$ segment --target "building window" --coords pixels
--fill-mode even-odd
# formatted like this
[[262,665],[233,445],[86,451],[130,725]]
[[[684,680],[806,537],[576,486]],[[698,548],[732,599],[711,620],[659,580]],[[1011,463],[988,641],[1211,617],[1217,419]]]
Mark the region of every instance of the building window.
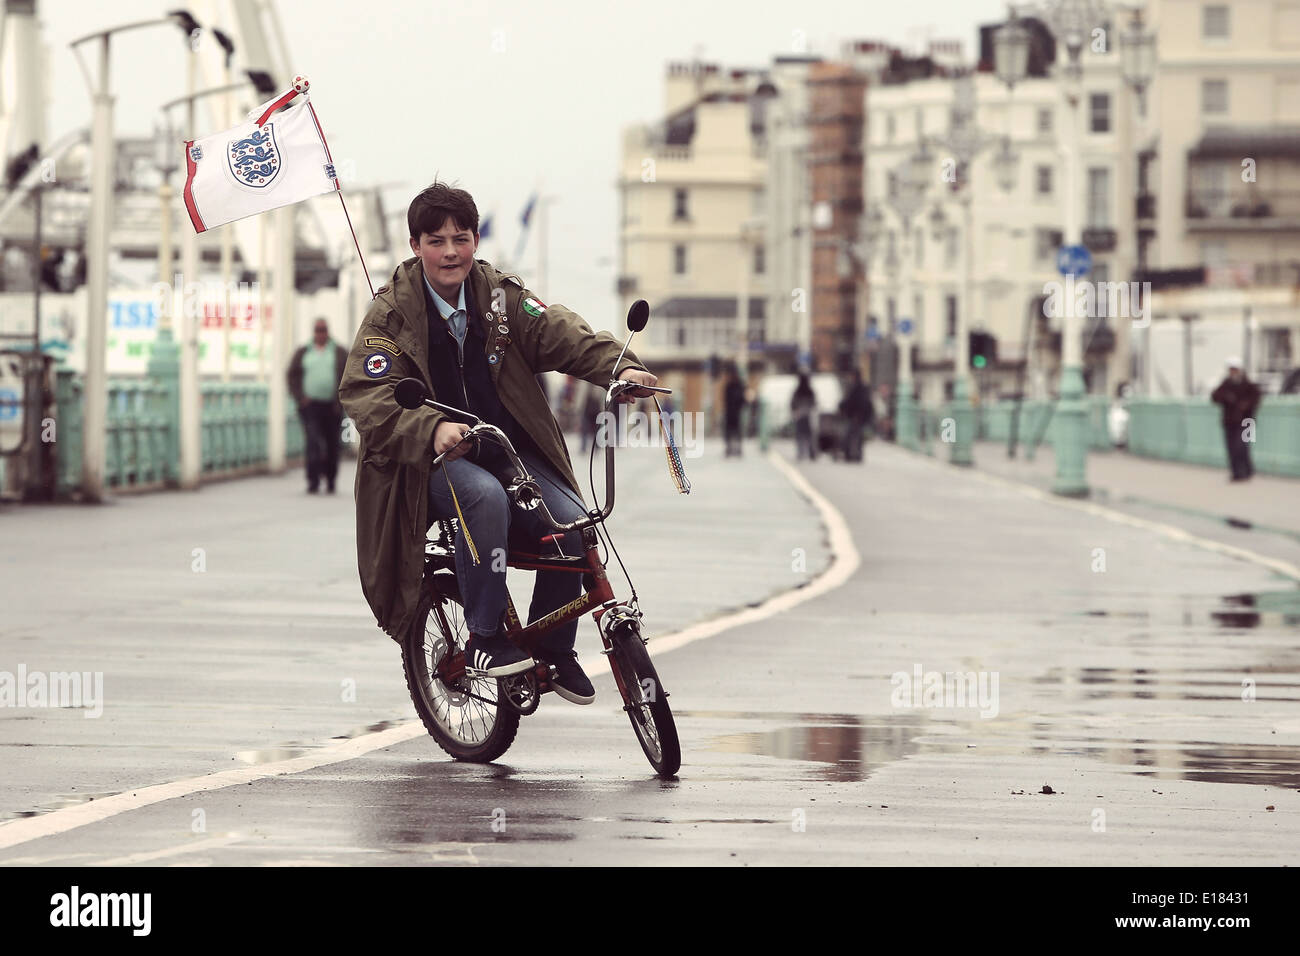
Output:
[[1090,129],[1092,133],[1106,133],[1111,131],[1111,108],[1110,95],[1106,93],[1093,93],[1089,95],[1090,117]]
[[678,244],[674,246],[674,273],[678,275],[682,275],[686,274],[687,268],[687,247],[683,244]]
[[1036,193],[1041,196],[1051,196],[1053,189],[1053,168],[1049,165],[1040,165],[1036,167]]
[[1039,108],[1037,111],[1037,132],[1044,135],[1051,135],[1053,128],[1053,112],[1051,108]]
[[1202,7],[1202,38],[1208,40],[1227,40],[1230,34],[1229,6],[1222,4],[1207,4]]
[[753,272],[758,275],[765,274],[765,247],[762,245],[756,245],[754,249],[753,264]]
[[1035,231],[1035,257],[1038,262],[1051,262],[1055,260],[1056,252],[1062,244],[1062,233],[1058,230],[1039,227]]
[[894,297],[887,298],[887,323],[888,331],[891,335],[895,333],[897,328],[897,303]]
[[1201,89],[1201,113],[1206,114],[1224,114],[1228,112],[1228,94],[1227,81],[1222,79],[1203,79]]
[[957,335],[958,309],[958,301],[956,295],[947,295],[945,298],[945,336],[946,340],[955,340]]
[[684,188],[676,188],[674,191],[674,220],[677,221],[689,219],[687,199],[687,190]]
[[1260,368],[1266,371],[1287,372],[1292,366],[1292,357],[1290,339],[1290,331],[1285,328],[1267,328],[1261,330],[1262,342]]
[[1110,169],[1102,167],[1088,169],[1087,216],[1087,227],[1102,229],[1111,227],[1110,209]]
[[1119,319],[1119,315],[1111,316],[1109,309],[1110,295],[1104,291],[1109,280],[1110,267],[1108,263],[1094,260],[1088,277],[1094,284],[1096,317],[1101,318],[1113,317]]

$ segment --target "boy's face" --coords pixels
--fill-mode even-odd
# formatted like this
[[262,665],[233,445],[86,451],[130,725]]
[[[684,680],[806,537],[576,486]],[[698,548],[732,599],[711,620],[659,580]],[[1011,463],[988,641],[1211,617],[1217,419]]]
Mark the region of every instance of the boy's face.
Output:
[[435,291],[445,298],[456,293],[472,267],[479,240],[479,234],[462,228],[449,217],[435,233],[422,233],[418,241],[412,237],[409,241],[412,251],[422,260],[424,271]]

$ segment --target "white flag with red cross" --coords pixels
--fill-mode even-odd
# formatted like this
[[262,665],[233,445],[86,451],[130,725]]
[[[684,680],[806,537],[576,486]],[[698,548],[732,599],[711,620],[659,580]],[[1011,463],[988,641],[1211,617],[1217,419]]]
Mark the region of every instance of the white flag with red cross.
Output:
[[[256,118],[236,127],[185,143],[186,180],[183,192],[186,208],[196,233],[340,189],[335,167],[313,106],[304,94],[309,84],[304,77],[296,77],[293,88],[255,110]],[[288,106],[294,98],[302,95],[301,101]]]

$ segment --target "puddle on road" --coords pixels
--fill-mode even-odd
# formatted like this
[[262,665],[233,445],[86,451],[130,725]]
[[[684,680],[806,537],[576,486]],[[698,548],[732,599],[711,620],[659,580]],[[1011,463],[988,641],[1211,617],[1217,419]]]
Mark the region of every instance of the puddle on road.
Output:
[[115,791],[107,792],[90,792],[52,795],[34,809],[11,811],[0,814],[0,820],[21,819],[39,816],[54,811],[117,795]]
[[854,715],[778,715],[751,713],[737,714],[725,712],[687,711],[681,717],[743,717],[769,720],[792,717],[803,720],[801,725],[777,728],[769,731],[736,733],[715,737],[709,750],[716,752],[743,753],[816,763],[821,778],[840,782],[864,780],[873,769],[918,751],[916,741],[926,722],[914,716],[864,718]]
[[[817,764],[820,778],[837,782],[862,781],[883,765],[913,754],[965,754],[969,756],[1074,756],[1127,767],[1129,773],[1152,778],[1268,786],[1300,790],[1300,745],[1246,745],[1200,741],[1173,741],[1089,736],[1086,728],[1074,729],[1065,724],[1025,723],[1017,721],[978,721],[966,725],[949,723],[956,735],[928,735],[925,720],[912,714],[898,717],[864,717],[855,715],[767,714],[759,712],[683,711],[681,718],[801,720],[801,724],[760,731],[713,736],[709,751],[760,755]],[[1205,699],[1240,699],[1238,693]]]
[[[295,758],[326,745],[327,743],[291,741],[277,747],[236,752],[235,758],[250,765],[257,765]],[[401,721],[384,720],[370,724],[356,727],[343,734],[334,736],[330,740],[345,740],[383,731],[397,726]]]
[[1225,629],[1252,629],[1262,627],[1300,628],[1300,588],[1275,591],[1216,596],[1191,595],[1159,600],[1158,610],[1126,609],[1092,609],[1078,613],[1082,616],[1141,621],[1169,625],[1175,617],[1182,626],[1209,625]]
[[1254,679],[1254,701],[1273,703],[1300,703],[1300,681],[1271,679],[1268,675],[1273,673],[1294,679],[1298,668],[1283,666],[1269,667],[1244,667],[1238,673],[1226,674],[1221,670],[1204,668],[1188,669],[1164,668],[1082,668],[1071,670],[1053,668],[1030,679],[1031,684],[1060,688],[1068,700],[1134,699],[1138,700],[1239,701],[1243,699],[1243,678]]

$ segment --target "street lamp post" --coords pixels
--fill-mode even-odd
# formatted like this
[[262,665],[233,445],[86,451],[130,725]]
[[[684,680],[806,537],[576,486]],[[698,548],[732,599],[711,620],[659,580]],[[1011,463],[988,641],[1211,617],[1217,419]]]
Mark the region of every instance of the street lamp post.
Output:
[[[1081,56],[1084,45],[1093,28],[1102,22],[1104,10],[1099,0],[1045,0],[1040,13],[1059,44],[1065,47],[1068,59],[1058,67],[1058,79],[1066,109],[1066,131],[1063,144],[1065,173],[1064,245],[1076,245],[1081,238],[1078,198],[1078,110],[1082,69]],[[1054,449],[1056,469],[1053,492],[1073,497],[1087,496],[1089,490],[1086,478],[1086,460],[1088,440],[1087,406],[1083,375],[1080,319],[1072,296],[1062,296],[1065,308],[1062,336],[1062,367],[1056,412],[1057,428]]]
[[[902,311],[907,312],[909,296],[913,295],[913,274],[916,268],[913,250],[912,221],[923,205],[925,192],[929,182],[932,159],[918,130],[919,147],[914,154],[891,172],[888,202],[900,221],[903,232],[903,245],[904,275],[908,277],[902,284]],[[896,399],[897,418],[896,441],[905,447],[915,451],[918,447],[916,409],[912,381],[911,344],[911,325],[916,317],[902,319],[910,325],[899,329],[899,336],[902,340]]]
[[[956,78],[949,131],[940,143],[949,153],[955,167],[951,190],[961,208],[962,252],[960,305],[956,314],[953,398],[950,408],[954,424],[954,440],[951,444],[950,459],[951,464],[967,466],[973,464],[974,412],[970,379],[969,336],[970,318],[973,308],[973,195],[970,177],[974,159],[996,139],[980,129],[976,122],[976,92],[972,73],[965,72]],[[1004,136],[998,153],[993,158],[996,181],[1005,192],[1014,186],[1018,158],[1010,145],[1009,136]]]
[[81,491],[86,502],[103,501],[107,422],[107,387],[106,374],[108,265],[115,152],[113,129],[113,97],[110,91],[110,37],[128,30],[175,22],[170,18],[157,18],[127,24],[90,34],[74,40],[70,45],[84,71],[77,48],[84,43],[95,40],[99,49],[98,82],[91,82],[89,74],[85,74],[92,97],[93,109],[91,146],[90,205],[86,234],[87,256],[87,310],[86,367],[84,383],[83,433]]

